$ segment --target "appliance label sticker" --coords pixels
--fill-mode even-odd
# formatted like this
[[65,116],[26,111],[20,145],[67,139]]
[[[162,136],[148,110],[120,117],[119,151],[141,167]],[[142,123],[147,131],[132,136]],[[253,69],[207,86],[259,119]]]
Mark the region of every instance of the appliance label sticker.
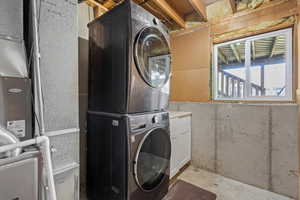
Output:
[[18,120],[14,121],[7,121],[7,129],[10,131],[16,135],[14,136],[21,138],[21,137],[25,137],[26,125],[26,124],[25,120]]

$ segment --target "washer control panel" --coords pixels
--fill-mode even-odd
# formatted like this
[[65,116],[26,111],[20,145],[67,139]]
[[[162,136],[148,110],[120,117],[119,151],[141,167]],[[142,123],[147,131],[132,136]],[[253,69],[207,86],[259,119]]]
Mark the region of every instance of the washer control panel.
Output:
[[159,119],[157,115],[156,115],[152,117],[152,123],[155,124],[159,123]]

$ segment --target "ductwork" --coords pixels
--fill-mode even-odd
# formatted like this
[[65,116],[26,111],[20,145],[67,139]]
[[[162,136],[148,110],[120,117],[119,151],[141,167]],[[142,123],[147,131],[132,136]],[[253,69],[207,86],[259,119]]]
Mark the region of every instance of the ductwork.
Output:
[[[15,144],[19,142],[19,139],[16,137],[11,133],[2,127],[0,125],[0,146],[2,146],[11,144]],[[20,155],[21,151],[21,148],[16,148],[16,149],[9,151],[0,154],[0,160],[1,158],[5,158],[14,157]]]
[[7,77],[16,77],[23,78],[28,77],[27,62],[25,48],[24,44],[23,29],[23,1],[17,0],[11,0],[7,1],[3,0],[0,0],[0,48],[0,61],[1,59],[0,68],[0,76]]

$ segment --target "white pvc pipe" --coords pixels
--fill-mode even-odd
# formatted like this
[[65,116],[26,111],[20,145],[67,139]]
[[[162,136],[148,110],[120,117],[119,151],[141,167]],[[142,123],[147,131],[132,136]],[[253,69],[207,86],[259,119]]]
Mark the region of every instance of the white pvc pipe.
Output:
[[20,142],[3,146],[0,146],[0,153],[1,153],[14,150],[18,148],[21,148],[32,145],[39,145],[41,146],[41,150],[42,156],[44,160],[44,164],[47,177],[48,186],[48,190],[46,190],[50,199],[51,200],[57,200],[55,187],[54,176],[52,166],[51,154],[50,149],[50,145],[49,138],[46,136],[40,136],[42,137],[37,137],[33,139]]
[[40,69],[40,58],[39,39],[38,23],[37,16],[37,5],[36,1],[38,0],[31,0],[32,4],[32,8],[33,26],[33,37],[34,50],[35,66],[34,70],[35,76],[35,84],[37,96],[38,103],[38,107],[40,122],[39,120],[40,128],[40,135],[44,135],[45,133],[44,113],[44,106],[42,90],[41,74]]

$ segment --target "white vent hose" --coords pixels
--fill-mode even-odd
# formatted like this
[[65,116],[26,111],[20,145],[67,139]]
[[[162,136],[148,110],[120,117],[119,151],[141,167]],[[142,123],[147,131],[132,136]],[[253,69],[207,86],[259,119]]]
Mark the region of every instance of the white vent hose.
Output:
[[[0,146],[8,145],[11,144],[15,144],[20,142],[18,138],[13,134],[7,130],[0,126]],[[22,150],[21,148],[17,148],[10,151],[5,152],[0,154],[0,158],[7,158],[14,157],[19,156]]]

